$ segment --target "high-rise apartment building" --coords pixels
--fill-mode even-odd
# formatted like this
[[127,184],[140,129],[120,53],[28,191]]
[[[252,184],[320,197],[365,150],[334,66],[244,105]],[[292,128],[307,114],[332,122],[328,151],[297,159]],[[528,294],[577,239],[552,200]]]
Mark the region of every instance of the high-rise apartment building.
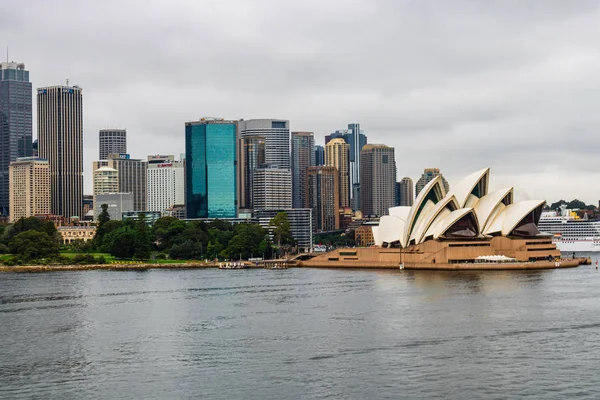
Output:
[[265,137],[250,135],[248,136],[239,138],[238,157],[238,177],[239,185],[238,189],[239,197],[239,209],[253,209],[253,188],[254,174],[255,170],[265,166]]
[[104,129],[99,131],[99,159],[104,160],[108,159],[109,154],[127,154],[127,150],[126,129]]
[[325,165],[337,168],[339,176],[338,180],[340,188],[339,189],[339,207],[350,207],[350,185],[349,170],[350,166],[349,159],[350,146],[341,138],[334,138],[325,145]]
[[279,168],[275,166],[268,166],[268,167],[256,169],[254,173],[253,192],[253,206],[254,210],[261,210],[284,209],[292,208],[292,177],[290,169]]
[[51,213],[67,218],[77,216],[82,218],[83,174],[83,106],[82,89],[77,86],[54,86],[37,89],[38,125],[39,156],[48,160],[50,173],[51,187]]
[[394,206],[395,196],[396,170],[394,148],[380,144],[366,144],[361,152],[361,184],[360,188],[361,202],[361,209],[363,216],[368,216],[373,215],[380,216],[388,214],[388,209]]
[[19,158],[10,164],[9,169],[10,205],[10,222],[14,222],[21,218],[25,218],[37,215],[50,214],[50,181],[49,166],[47,160],[31,157]]
[[314,140],[314,136],[313,132],[292,132],[291,160],[292,180],[292,194],[293,208],[300,208],[304,207],[306,195],[306,171],[308,167],[315,165]]
[[185,202],[185,177],[184,162],[180,161],[176,161],[173,155],[167,156],[148,156],[147,183],[147,211],[164,211],[176,205],[183,205]]
[[93,171],[93,191],[94,197],[99,194],[115,193],[119,192],[119,188],[118,171],[115,169],[107,166],[103,166]]
[[324,147],[320,145],[315,145],[314,149],[315,157],[315,161],[314,166],[320,166],[325,165],[325,154]]
[[265,141],[265,163],[271,166],[277,166],[280,168],[290,168],[290,140],[289,121],[285,120],[265,119],[253,119],[251,120],[239,120],[238,126],[240,137],[245,137],[251,135],[264,137]]
[[8,215],[10,210],[9,199],[9,165],[18,158],[32,156],[32,85],[29,79],[29,73],[23,63],[3,62],[0,65],[0,215]]
[[412,206],[415,198],[414,191],[413,180],[408,177],[404,177],[399,183],[399,206]]
[[417,196],[420,192],[427,184],[430,181],[437,176],[442,176],[442,182],[446,192],[450,191],[449,190],[449,184],[445,178],[444,178],[439,169],[435,168],[426,168],[420,178],[417,182],[415,186],[415,196]]
[[188,218],[236,218],[238,211],[237,152],[238,138],[237,121],[208,118],[204,118],[199,121],[185,123],[186,142],[185,171],[186,214]]
[[315,166],[307,169],[307,192],[306,207],[312,209],[313,227],[314,231],[330,231],[339,229],[339,193],[340,189],[338,172],[336,168],[332,166]]

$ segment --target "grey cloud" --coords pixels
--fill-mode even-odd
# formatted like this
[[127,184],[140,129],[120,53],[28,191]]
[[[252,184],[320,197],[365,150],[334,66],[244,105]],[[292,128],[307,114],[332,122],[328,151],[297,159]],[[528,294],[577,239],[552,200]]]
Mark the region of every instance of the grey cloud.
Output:
[[0,9],[0,34],[11,47],[11,58],[27,63],[35,87],[61,83],[67,78],[84,88],[86,191],[91,191],[91,163],[97,156],[97,130],[107,126],[127,127],[130,151],[136,158],[159,152],[180,153],[184,150],[183,123],[207,114],[229,118],[290,118],[292,130],[314,130],[319,143],[324,135],[355,121],[361,122],[370,140],[395,146],[399,176],[418,178],[424,167],[438,167],[452,180],[484,166],[492,166],[492,185],[511,185],[511,180],[529,196],[545,197],[551,202],[560,197],[578,197],[594,203],[600,194],[590,183],[597,174],[596,155],[600,146],[599,127],[600,52],[596,47],[600,32],[600,10],[597,1],[399,1],[395,0],[307,1],[97,1],[39,1],[9,2]]

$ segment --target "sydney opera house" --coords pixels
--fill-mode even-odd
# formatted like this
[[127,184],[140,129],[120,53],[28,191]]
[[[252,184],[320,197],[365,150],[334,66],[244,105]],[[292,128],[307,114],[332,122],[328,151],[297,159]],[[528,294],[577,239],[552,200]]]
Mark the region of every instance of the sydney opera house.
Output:
[[480,269],[487,267],[495,268],[495,264],[502,262],[502,268],[545,268],[570,265],[560,265],[555,260],[561,256],[549,236],[540,235],[537,225],[545,204],[545,200],[531,200],[515,202],[513,188],[506,188],[489,192],[490,169],[486,168],[472,174],[450,187],[450,191],[446,192],[440,176],[430,181],[418,195],[412,207],[394,207],[389,209],[389,214],[380,218],[379,226],[372,227],[375,246],[368,248],[354,248],[338,249],[304,262],[304,266],[343,267],[363,267],[459,269],[464,268]]

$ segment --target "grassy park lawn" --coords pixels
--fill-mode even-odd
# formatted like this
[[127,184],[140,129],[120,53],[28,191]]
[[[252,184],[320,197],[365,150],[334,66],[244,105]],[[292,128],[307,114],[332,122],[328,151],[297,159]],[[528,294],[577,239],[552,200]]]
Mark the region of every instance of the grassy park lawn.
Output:
[[97,258],[98,257],[103,256],[107,262],[111,261],[116,260],[115,257],[107,253],[82,253],[67,251],[61,251],[60,253],[61,255],[69,258],[73,258],[78,255],[84,255],[89,254]]

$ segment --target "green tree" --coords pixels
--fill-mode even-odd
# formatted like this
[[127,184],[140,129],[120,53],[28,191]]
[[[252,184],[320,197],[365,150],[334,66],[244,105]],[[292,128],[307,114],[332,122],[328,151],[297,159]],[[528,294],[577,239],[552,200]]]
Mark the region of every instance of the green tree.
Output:
[[275,217],[270,220],[269,226],[273,228],[273,233],[274,239],[278,247],[281,247],[281,245],[292,245],[294,242],[291,232],[291,228],[286,212],[279,212]]
[[11,253],[15,255],[20,259],[24,261],[30,261],[45,258],[57,257],[59,254],[59,244],[45,232],[36,231],[32,229],[18,234],[13,237],[9,243],[9,249]]
[[130,259],[134,257],[135,252],[136,248],[135,247],[136,235],[134,230],[127,226],[124,226],[110,233],[111,241],[110,254],[117,258],[126,259]]
[[106,204],[102,204],[101,207],[101,211],[98,217],[98,227],[100,227],[107,222],[110,221],[110,216],[108,212],[108,205]]
[[8,226],[3,232],[2,241],[8,244],[13,237],[25,231],[32,230],[45,233],[52,239],[58,241],[58,232],[53,222],[35,217],[30,217],[26,218],[21,218],[13,224]]
[[201,251],[200,246],[196,243],[190,240],[187,240],[180,244],[174,244],[171,248],[169,252],[169,257],[173,259],[195,259],[199,257]]
[[556,202],[551,204],[550,207],[553,210],[557,210],[559,209],[561,205],[566,204],[568,203],[566,201],[561,199],[562,200],[560,200]]
[[136,222],[135,227],[135,240],[134,245],[135,249],[134,254],[134,258],[141,260],[146,260],[150,258],[150,253],[152,249],[151,239],[149,230],[148,226],[146,222],[146,216],[144,213],[140,213]]
[[109,220],[97,228],[93,241],[93,248],[101,252],[110,252],[113,242],[115,236],[111,234],[114,232],[125,226],[124,221],[113,220]]
[[239,224],[235,226],[233,231],[234,235],[229,242],[225,251],[226,257],[233,259],[242,258],[247,259],[256,254],[263,254],[264,249],[260,248],[260,244],[264,240],[266,233],[264,229],[260,225],[254,224]]
[[575,199],[567,203],[567,208],[570,209],[584,209],[586,208],[586,204],[584,202],[577,199]]

